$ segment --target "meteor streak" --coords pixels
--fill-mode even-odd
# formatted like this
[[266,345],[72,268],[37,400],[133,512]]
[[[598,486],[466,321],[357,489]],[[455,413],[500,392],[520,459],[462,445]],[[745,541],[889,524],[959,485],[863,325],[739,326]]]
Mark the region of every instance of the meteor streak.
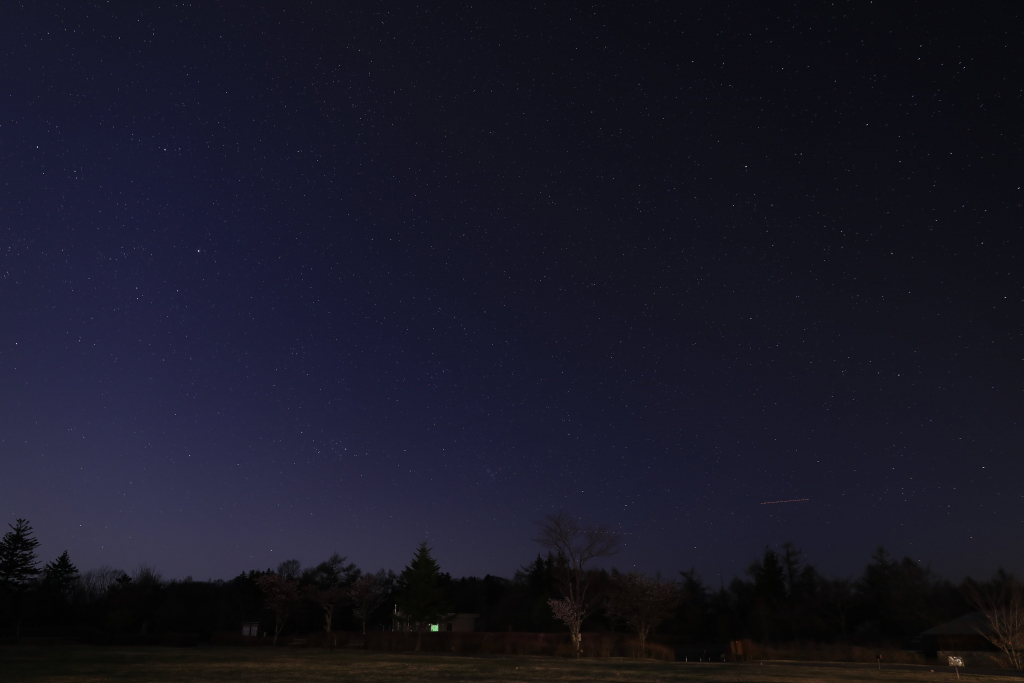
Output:
[[774,504],[786,503],[797,502],[804,502],[810,500],[805,498],[806,499],[792,499],[788,500],[772,501],[762,502],[761,505]]

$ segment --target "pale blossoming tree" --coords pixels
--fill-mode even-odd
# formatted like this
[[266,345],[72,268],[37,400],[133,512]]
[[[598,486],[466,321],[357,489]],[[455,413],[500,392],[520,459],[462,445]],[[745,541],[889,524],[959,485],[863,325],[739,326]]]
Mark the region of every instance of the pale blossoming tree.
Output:
[[575,653],[578,658],[582,651],[580,630],[584,619],[589,615],[593,606],[587,593],[588,585],[586,563],[595,558],[616,554],[620,535],[611,531],[607,526],[585,527],[574,517],[564,512],[545,516],[538,524],[540,532],[535,540],[544,547],[554,552],[557,558],[556,574],[562,593],[562,599],[549,601],[553,614],[569,628]]
[[580,634],[580,630],[582,622],[586,615],[581,606],[566,598],[560,599],[549,599],[548,602],[554,616],[558,620],[563,622],[569,628],[576,654],[578,657],[581,649]]

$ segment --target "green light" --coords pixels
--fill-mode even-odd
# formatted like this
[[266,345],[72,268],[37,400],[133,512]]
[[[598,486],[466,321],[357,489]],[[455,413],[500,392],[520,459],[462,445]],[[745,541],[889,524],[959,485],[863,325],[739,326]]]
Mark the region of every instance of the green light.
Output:
[[438,632],[439,630],[439,625],[437,624],[431,624],[430,627],[431,632]]

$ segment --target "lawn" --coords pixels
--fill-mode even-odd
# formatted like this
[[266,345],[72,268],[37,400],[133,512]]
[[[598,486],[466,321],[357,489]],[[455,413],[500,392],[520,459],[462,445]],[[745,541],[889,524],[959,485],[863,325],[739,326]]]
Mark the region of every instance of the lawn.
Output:
[[[73,647],[0,647],[0,682],[5,683],[84,683],[103,681],[159,683],[165,681],[187,681],[199,683],[233,683],[241,681],[261,683],[309,682],[368,683],[434,681],[512,682],[517,681],[631,681],[756,682],[795,681],[803,683],[842,681],[956,681],[955,674],[949,667],[889,669],[859,666],[835,667],[817,665],[771,664],[690,664],[616,659],[591,659],[579,660],[538,657],[463,657],[343,651],[230,648],[110,648],[81,646]],[[1021,683],[1021,678],[992,674],[964,674],[964,679]]]

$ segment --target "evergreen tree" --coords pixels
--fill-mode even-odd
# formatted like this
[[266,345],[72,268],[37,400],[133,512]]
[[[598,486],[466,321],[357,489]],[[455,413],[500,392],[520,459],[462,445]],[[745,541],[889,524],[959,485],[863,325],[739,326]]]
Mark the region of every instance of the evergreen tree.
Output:
[[773,617],[786,597],[786,573],[779,555],[773,550],[767,546],[761,559],[752,563],[747,572],[754,580],[753,592],[754,600],[754,610],[761,626],[762,638],[766,641],[777,635],[774,631]]
[[32,529],[27,520],[18,519],[14,525],[8,525],[11,530],[5,534],[0,542],[0,587],[11,602],[11,613],[15,616],[16,626],[16,638],[20,633],[24,596],[32,579],[39,574],[36,550],[40,542],[32,536]]
[[549,605],[548,600],[557,594],[556,560],[550,551],[545,560],[539,553],[534,562],[518,571],[516,575],[516,580],[522,583],[528,592],[528,600],[522,607],[525,611],[524,623],[528,626],[526,630],[535,630],[541,632],[555,631],[560,626],[555,621]]
[[0,542],[0,583],[9,590],[16,591],[24,589],[32,578],[38,575],[36,548],[39,546],[39,541],[32,536],[32,529],[27,520],[18,519],[14,525],[7,525],[12,529],[5,534]]
[[755,592],[757,596],[773,606],[786,598],[786,572],[778,554],[767,545],[761,559],[752,563],[747,572],[754,580]]
[[697,573],[694,567],[687,571],[680,571],[681,579],[680,584],[681,598],[677,613],[677,623],[682,632],[692,637],[702,637],[706,631],[710,599],[709,592],[702,579]]
[[451,608],[446,602],[443,590],[439,584],[441,573],[437,564],[430,554],[430,550],[425,540],[419,546],[409,566],[405,567],[399,578],[398,605],[404,615],[417,629],[416,651],[420,650],[422,632],[428,624],[440,622],[451,614]]
[[45,565],[43,571],[43,578],[38,595],[39,601],[36,607],[38,615],[50,625],[65,625],[70,609],[70,597],[73,589],[79,578],[78,570],[70,560],[68,552],[64,551],[57,559]]
[[43,582],[44,586],[62,596],[67,596],[79,575],[77,568],[70,560],[68,553],[66,549],[56,560],[45,565],[43,570],[44,578]]

